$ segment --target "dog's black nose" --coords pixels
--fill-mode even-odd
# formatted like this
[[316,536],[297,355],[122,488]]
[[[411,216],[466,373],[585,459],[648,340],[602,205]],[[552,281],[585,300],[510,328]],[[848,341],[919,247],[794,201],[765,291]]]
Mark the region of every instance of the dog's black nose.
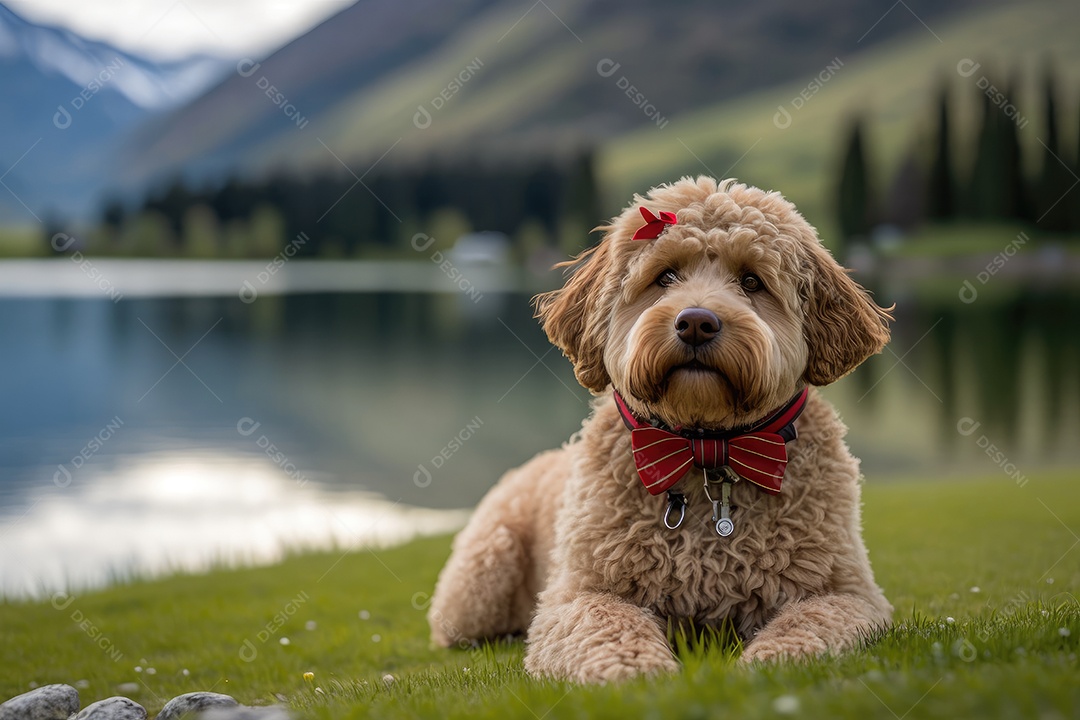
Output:
[[692,346],[699,346],[714,338],[720,332],[721,323],[716,314],[707,309],[699,307],[693,307],[682,310],[675,319],[675,327],[678,337],[684,342]]

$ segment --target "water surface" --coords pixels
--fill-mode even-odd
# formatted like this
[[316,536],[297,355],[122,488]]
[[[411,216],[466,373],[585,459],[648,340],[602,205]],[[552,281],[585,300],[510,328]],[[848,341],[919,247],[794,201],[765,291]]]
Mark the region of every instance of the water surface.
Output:
[[[13,594],[104,583],[113,574],[201,568],[214,561],[268,562],[290,547],[362,547],[452,530],[504,470],[568,439],[588,413],[589,397],[533,320],[528,284],[511,272],[465,267],[466,289],[432,263],[296,266],[261,283],[262,263],[190,264],[95,261],[98,275],[63,259],[0,265],[0,387],[0,591]],[[1080,293],[1067,284],[1031,288],[1002,281],[971,304],[956,299],[960,280],[921,285],[906,280],[877,288],[880,302],[898,304],[893,341],[885,352],[825,392],[851,427],[849,442],[871,483],[899,476],[974,473],[1009,482],[1046,464],[1076,464],[1080,423]],[[241,295],[245,280],[258,289],[255,297]],[[311,292],[321,282],[335,290]]]

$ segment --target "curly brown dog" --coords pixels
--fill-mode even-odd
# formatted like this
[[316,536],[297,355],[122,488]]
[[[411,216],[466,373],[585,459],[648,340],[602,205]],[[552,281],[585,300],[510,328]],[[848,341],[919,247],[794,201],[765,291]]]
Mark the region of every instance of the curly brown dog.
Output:
[[795,207],[778,194],[701,176],[655,188],[603,228],[603,241],[580,256],[564,288],[537,297],[537,313],[549,338],[570,358],[580,383],[599,396],[581,431],[560,449],[546,452],[506,474],[481,502],[441,574],[428,614],[434,641],[444,646],[528,631],[525,667],[533,675],[587,682],[611,681],[679,667],[665,635],[668,620],[715,626],[730,620],[745,642],[742,662],[842,652],[891,622],[892,608],[875,582],[861,534],[859,465],[844,443],[846,429],[831,406],[811,387],[831,384],[885,346],[890,318],[836,263]]

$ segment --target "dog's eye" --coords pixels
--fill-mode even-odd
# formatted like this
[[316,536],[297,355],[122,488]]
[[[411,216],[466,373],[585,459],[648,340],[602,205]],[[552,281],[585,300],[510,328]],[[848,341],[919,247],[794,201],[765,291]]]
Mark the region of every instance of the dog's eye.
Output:
[[743,289],[748,292],[755,292],[763,288],[763,284],[759,277],[751,273],[746,273],[741,279],[740,284]]
[[678,281],[678,274],[673,270],[668,269],[661,273],[655,280],[655,284],[662,287],[669,287]]

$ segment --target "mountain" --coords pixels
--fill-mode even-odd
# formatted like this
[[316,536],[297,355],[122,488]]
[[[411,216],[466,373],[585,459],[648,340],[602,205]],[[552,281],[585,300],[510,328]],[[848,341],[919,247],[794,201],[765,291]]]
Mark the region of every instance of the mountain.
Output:
[[234,61],[204,55],[160,63],[119,49],[106,43],[86,39],[68,30],[29,22],[0,3],[0,98],[0,177],[6,189],[0,188],[0,224],[26,223],[58,213],[71,216],[94,208],[113,168],[113,160],[120,138],[149,117],[175,109],[202,92],[234,65]]
[[936,99],[943,83],[948,83],[953,112],[952,129],[959,180],[967,180],[984,100],[996,102],[1004,118],[1015,112],[1019,139],[1026,156],[1034,160],[1027,171],[1036,172],[1043,158],[1045,137],[1044,71],[1051,61],[1060,100],[1058,111],[1066,164],[1076,162],[1080,75],[1080,43],[1076,43],[1076,28],[1080,26],[1080,4],[1045,0],[1026,0],[1020,3],[982,8],[930,23],[932,33],[917,25],[912,31],[850,55],[840,55],[842,66],[828,71],[822,66],[824,80],[817,88],[809,87],[817,72],[795,81],[703,107],[676,117],[662,133],[646,127],[614,138],[602,148],[597,170],[601,185],[620,202],[642,188],[709,167],[721,175],[726,171],[750,182],[783,191],[828,237],[835,209],[831,204],[839,171],[840,144],[854,115],[865,118],[873,182],[878,192],[887,192],[903,161],[933,148]]
[[216,178],[227,172],[254,174],[279,169],[299,172],[348,164],[357,175],[386,153],[385,162],[401,162],[433,154],[510,157],[524,153],[545,154],[587,143],[599,143],[637,128],[664,128],[677,117],[751,91],[811,77],[832,61],[906,33],[924,32],[923,24],[986,2],[915,0],[891,6],[854,0],[826,0],[810,5],[792,0],[766,0],[751,4],[734,0],[684,0],[662,4],[641,0],[553,0],[531,4],[526,0],[361,0],[263,60],[242,62],[221,83],[193,101],[140,127],[125,145],[114,178],[118,186],[134,193],[181,173],[193,179]]

